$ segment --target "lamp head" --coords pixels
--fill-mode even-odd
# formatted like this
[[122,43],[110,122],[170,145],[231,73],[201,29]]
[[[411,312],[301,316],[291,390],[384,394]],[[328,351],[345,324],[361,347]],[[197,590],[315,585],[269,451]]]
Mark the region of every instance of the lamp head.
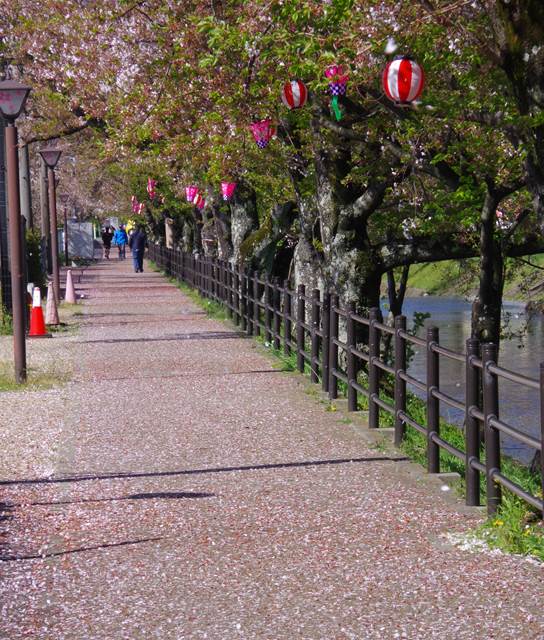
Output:
[[60,149],[50,147],[43,149],[39,152],[48,167],[52,169],[55,168],[56,164],[57,164],[62,152]]
[[0,112],[5,119],[9,122],[13,123],[20,114],[25,104],[31,88],[27,86],[12,80],[0,81]]

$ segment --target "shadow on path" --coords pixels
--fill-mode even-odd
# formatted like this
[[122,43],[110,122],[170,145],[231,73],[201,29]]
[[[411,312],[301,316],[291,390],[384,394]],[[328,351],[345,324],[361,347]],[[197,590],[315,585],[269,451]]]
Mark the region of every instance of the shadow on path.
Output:
[[129,381],[136,381],[158,379],[200,378],[198,377],[212,378],[225,377],[235,375],[245,375],[279,373],[284,373],[293,372],[294,368],[285,368],[283,369],[266,369],[260,370],[234,371],[218,373],[200,373],[196,372],[179,374],[172,374],[139,376],[113,377],[110,378],[102,376],[96,380],[91,380],[94,382]]
[[93,503],[121,501],[126,500],[141,500],[164,499],[170,500],[175,499],[198,499],[215,497],[215,494],[202,492],[152,492],[150,493],[143,493],[117,497],[105,498],[93,498],[77,500],[55,501],[34,502],[14,503],[9,503],[8,507],[47,506]]
[[212,331],[210,332],[200,332],[174,335],[170,336],[143,338],[145,337],[105,339],[97,340],[80,341],[79,344],[102,344],[154,342],[186,340],[206,340],[229,339],[249,339],[248,335],[240,332],[220,331]]
[[0,485],[52,484],[78,482],[96,480],[143,478],[162,477],[205,474],[214,473],[225,473],[237,471],[251,471],[308,467],[344,464],[349,463],[390,462],[400,462],[409,461],[409,457],[373,456],[371,457],[307,461],[286,463],[276,463],[257,465],[237,466],[197,469],[157,472],[123,472],[107,474],[91,474],[76,476],[57,477],[15,480],[1,480]]
[[139,544],[152,541],[157,541],[163,539],[161,535],[160,537],[153,537],[115,543],[108,543],[99,545],[91,546],[68,550],[40,554],[26,555],[13,555],[0,557],[0,562],[8,562],[39,559],[41,560],[61,556],[89,551],[120,547]]

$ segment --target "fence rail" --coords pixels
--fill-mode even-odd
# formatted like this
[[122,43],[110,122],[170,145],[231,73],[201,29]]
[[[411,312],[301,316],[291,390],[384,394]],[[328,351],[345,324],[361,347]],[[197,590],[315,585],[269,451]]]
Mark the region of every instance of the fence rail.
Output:
[[[378,429],[381,411],[389,413],[394,421],[394,442],[398,447],[405,438],[407,427],[415,429],[426,437],[426,456],[428,473],[440,473],[440,449],[464,462],[467,506],[480,505],[480,473],[485,478],[487,510],[490,515],[494,514],[501,501],[501,487],[505,487],[544,514],[544,456],[542,452],[544,437],[544,362],[540,367],[539,380],[505,369],[497,364],[497,345],[468,338],[465,353],[458,353],[439,345],[439,327],[429,326],[423,339],[407,332],[405,316],[396,316],[393,327],[384,323],[379,308],[371,309],[368,318],[358,315],[353,304],[341,307],[338,294],[314,290],[310,293],[300,284],[296,292],[289,289],[287,282],[270,281],[226,262],[207,257],[198,257],[158,245],[150,245],[149,256],[162,270],[197,289],[202,296],[224,305],[228,315],[247,335],[262,336],[277,349],[296,356],[296,368],[303,373],[308,366],[312,382],[320,384],[331,400],[337,399],[340,384],[344,385],[349,411],[357,411],[361,395],[367,400],[369,428]],[[540,438],[531,436],[499,419],[499,379],[540,391]],[[501,471],[501,433],[540,452],[540,496],[529,493]],[[464,449],[457,448],[442,437],[440,431],[440,403],[465,412]],[[453,398],[440,389],[440,358],[452,359],[465,364],[464,399]],[[407,373],[408,345],[424,348],[426,358],[426,380],[418,380]],[[407,386],[417,389],[425,395],[426,417],[424,425],[408,412]],[[386,361],[384,336],[391,341],[391,357]]]

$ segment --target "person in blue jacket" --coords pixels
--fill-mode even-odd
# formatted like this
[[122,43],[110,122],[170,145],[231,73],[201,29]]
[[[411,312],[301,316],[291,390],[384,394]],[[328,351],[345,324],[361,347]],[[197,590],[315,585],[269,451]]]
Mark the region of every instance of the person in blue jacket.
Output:
[[143,262],[144,252],[147,245],[147,238],[145,233],[145,229],[143,225],[139,225],[136,230],[131,235],[129,243],[132,252],[134,271],[137,272],[143,272]]
[[116,230],[113,239],[114,243],[118,246],[119,254],[119,259],[123,261],[126,257],[126,246],[128,242],[128,236],[125,229],[124,225],[120,225],[120,228]]

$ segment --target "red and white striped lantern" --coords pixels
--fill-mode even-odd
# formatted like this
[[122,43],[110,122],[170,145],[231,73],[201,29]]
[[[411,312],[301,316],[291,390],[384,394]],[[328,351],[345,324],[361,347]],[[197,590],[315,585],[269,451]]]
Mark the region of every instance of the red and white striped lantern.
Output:
[[193,203],[198,209],[202,209],[204,208],[206,204],[205,200],[201,195],[197,193],[194,198]]
[[198,193],[198,189],[195,185],[191,185],[186,187],[186,196],[187,202],[193,203],[195,197]]
[[236,188],[236,182],[221,182],[221,188],[223,200],[228,201],[231,199]]
[[303,82],[299,80],[292,80],[289,82],[285,83],[282,90],[281,99],[283,103],[287,108],[292,109],[302,108],[306,103],[308,96],[308,92],[307,88]]
[[408,57],[400,57],[388,63],[383,73],[382,82],[384,91],[389,99],[400,105],[408,105],[417,99],[420,95],[424,87],[424,74],[422,69],[418,63]]

